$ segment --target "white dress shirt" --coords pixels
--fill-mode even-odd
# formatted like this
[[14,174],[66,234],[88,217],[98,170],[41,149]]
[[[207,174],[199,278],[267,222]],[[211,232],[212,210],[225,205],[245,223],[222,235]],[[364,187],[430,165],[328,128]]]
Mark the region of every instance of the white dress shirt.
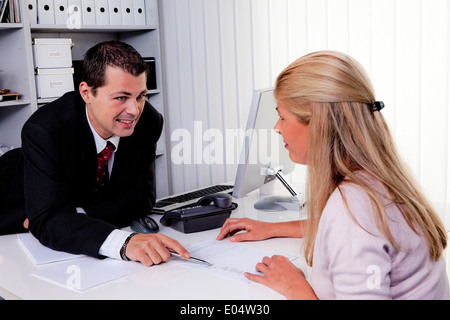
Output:
[[[127,238],[132,232],[117,229],[112,231],[100,248],[99,253],[100,255],[120,260],[122,260],[120,253],[123,244]],[[91,130],[94,137],[96,146],[97,154],[101,152],[106,146],[108,141],[112,143],[115,147],[115,148],[108,162],[108,171],[111,178],[112,169],[114,163],[115,153],[119,149],[120,137],[116,136],[115,135],[106,140],[100,137],[91,124],[86,110],[86,116]],[[86,214],[83,208],[77,208],[78,213]]]

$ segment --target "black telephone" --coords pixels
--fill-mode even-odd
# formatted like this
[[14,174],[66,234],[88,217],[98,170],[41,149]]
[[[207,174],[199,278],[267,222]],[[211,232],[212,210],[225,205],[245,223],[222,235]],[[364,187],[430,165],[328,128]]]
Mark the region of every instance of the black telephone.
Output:
[[200,199],[195,206],[187,208],[171,211],[167,213],[160,219],[160,223],[165,226],[169,226],[181,232],[188,233],[198,232],[221,227],[225,221],[230,215],[232,210],[237,209],[237,204],[232,202],[232,198],[231,195],[224,193],[211,194]]

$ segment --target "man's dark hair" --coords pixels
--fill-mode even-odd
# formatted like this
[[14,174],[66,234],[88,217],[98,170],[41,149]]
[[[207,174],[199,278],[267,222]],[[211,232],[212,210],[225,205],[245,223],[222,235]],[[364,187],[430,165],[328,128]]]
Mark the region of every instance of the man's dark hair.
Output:
[[105,85],[105,73],[107,66],[118,67],[134,76],[138,76],[145,72],[147,77],[147,65],[140,54],[131,46],[123,42],[114,40],[102,42],[94,46],[87,51],[84,57],[83,68],[83,79],[92,89],[95,96],[97,88]]

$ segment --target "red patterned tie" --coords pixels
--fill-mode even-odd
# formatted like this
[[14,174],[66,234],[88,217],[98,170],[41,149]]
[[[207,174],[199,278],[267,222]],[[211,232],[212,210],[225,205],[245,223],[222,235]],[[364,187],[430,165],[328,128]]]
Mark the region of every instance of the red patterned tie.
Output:
[[114,151],[115,147],[114,146],[111,142],[108,142],[106,147],[98,155],[97,160],[97,164],[96,185],[95,190],[96,192],[100,191],[104,188],[107,183],[109,179],[108,166],[108,161]]

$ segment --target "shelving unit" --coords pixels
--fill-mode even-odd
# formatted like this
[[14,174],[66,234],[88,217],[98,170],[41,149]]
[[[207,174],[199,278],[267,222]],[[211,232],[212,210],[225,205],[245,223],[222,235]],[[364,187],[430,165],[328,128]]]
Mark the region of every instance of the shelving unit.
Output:
[[[157,0],[145,1],[147,25],[141,26],[106,25],[100,26],[88,26],[82,25],[75,28],[59,25],[30,24],[24,2],[20,1],[23,23],[0,23],[0,71],[0,88],[6,88],[21,94],[20,101],[0,101],[0,144],[8,146],[17,147],[21,145],[20,133],[23,125],[26,121],[39,107],[50,102],[55,99],[37,99],[32,48],[32,38],[71,38],[73,43],[72,60],[82,60],[86,51],[96,43],[107,40],[120,40],[128,43],[138,50],[143,57],[155,57],[157,89],[149,91],[148,101],[165,117],[162,82],[160,37]],[[157,198],[167,196],[169,192],[168,177],[168,159],[166,151],[166,132],[164,131],[158,143],[156,166]]]

